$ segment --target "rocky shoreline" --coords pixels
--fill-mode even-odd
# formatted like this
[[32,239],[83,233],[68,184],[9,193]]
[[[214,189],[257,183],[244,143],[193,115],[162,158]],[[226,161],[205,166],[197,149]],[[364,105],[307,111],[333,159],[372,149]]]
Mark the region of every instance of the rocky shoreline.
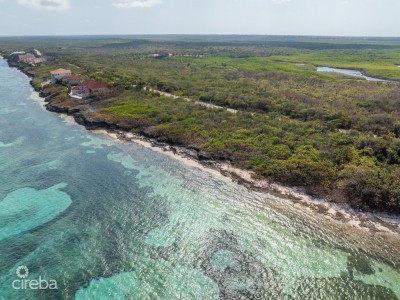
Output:
[[294,203],[313,211],[326,216],[330,220],[341,223],[348,224],[354,227],[374,233],[378,232],[400,234],[400,218],[383,213],[371,212],[363,212],[357,211],[344,204],[339,204],[330,202],[326,199],[313,197],[308,195],[300,188],[288,187],[265,180],[258,180],[253,178],[253,172],[246,170],[238,169],[225,162],[215,161],[201,158],[201,156],[193,150],[178,146],[173,146],[144,136],[108,128],[107,129],[101,128],[106,134],[123,141],[138,143],[146,147],[159,149],[163,152],[169,153],[174,156],[195,162],[200,166],[206,169],[216,171],[224,176],[229,178],[236,183],[242,185],[251,190],[288,199]]
[[383,213],[373,212],[366,212],[356,211],[346,204],[339,204],[330,202],[326,199],[309,196],[300,188],[288,187],[265,180],[253,179],[253,171],[237,169],[227,162],[211,160],[206,154],[201,152],[197,149],[183,147],[169,144],[165,142],[161,142],[143,132],[140,135],[129,132],[114,124],[103,121],[95,120],[91,118],[87,110],[71,110],[52,104],[51,101],[45,106],[49,111],[66,114],[72,116],[77,123],[92,131],[100,130],[109,135],[122,141],[139,143],[146,147],[158,149],[164,152],[169,153],[178,158],[182,158],[190,160],[207,169],[217,171],[224,176],[228,177],[233,181],[255,191],[274,195],[278,197],[283,197],[297,204],[310,210],[324,215],[329,219],[336,222],[347,224],[360,229],[374,233],[382,232],[387,233],[400,234],[400,218]]
[[[253,172],[248,170],[243,170],[233,167],[229,162],[213,160],[206,153],[202,153],[199,149],[172,145],[163,141],[157,140],[157,137],[152,136],[143,131],[138,134],[134,134],[115,124],[100,120],[94,119],[90,114],[90,104],[81,105],[72,109],[58,105],[52,101],[54,95],[45,97],[41,96],[46,102],[45,106],[48,111],[69,115],[73,117],[76,122],[89,130],[103,130],[109,135],[124,141],[131,142],[137,142],[146,147],[157,149],[177,157],[183,158],[191,161],[206,169],[216,171],[237,183],[243,185],[252,190],[290,199],[294,204],[326,216],[327,219],[338,223],[347,224],[352,227],[373,233],[390,234],[400,235],[400,218],[385,213],[375,212],[364,212],[353,209],[348,204],[340,204],[331,202],[327,199],[314,197],[306,194],[302,188],[288,187],[265,180],[261,180],[253,178]],[[10,62],[6,59],[10,67],[15,67],[30,78],[30,83],[36,92],[41,92],[34,86],[32,78],[36,75],[26,70],[17,63]]]

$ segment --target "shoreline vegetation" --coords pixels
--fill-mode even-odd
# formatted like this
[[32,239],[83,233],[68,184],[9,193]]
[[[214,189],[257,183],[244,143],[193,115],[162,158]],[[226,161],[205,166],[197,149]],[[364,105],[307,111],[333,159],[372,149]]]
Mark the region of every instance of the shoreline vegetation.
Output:
[[254,179],[254,172],[233,167],[230,163],[214,161],[203,161],[194,156],[192,151],[184,147],[172,146],[166,143],[157,142],[156,140],[128,132],[106,129],[92,129],[86,128],[96,134],[106,135],[112,138],[125,142],[133,142],[157,152],[166,154],[178,160],[187,165],[198,168],[215,175],[220,175],[230,179],[237,184],[244,185],[248,189],[267,194],[282,197],[311,211],[324,215],[327,219],[351,226],[366,231],[374,233],[380,232],[400,235],[400,217],[378,212],[365,212],[357,211],[345,204],[332,203],[321,197],[314,197],[306,194],[302,188],[284,186],[278,183],[265,180]]
[[[250,189],[285,196],[295,203],[324,215],[329,219],[353,226],[374,233],[400,233],[400,166],[400,127],[400,123],[391,123],[399,114],[396,104],[400,96],[398,83],[365,83],[331,74],[319,74],[317,78],[306,79],[281,73],[261,73],[270,81],[264,82],[272,91],[271,82],[290,82],[294,89],[285,91],[287,99],[302,97],[303,104],[296,108],[290,100],[279,103],[260,104],[257,109],[252,102],[243,107],[244,98],[242,103],[236,103],[226,90],[225,102],[212,90],[213,86],[197,97],[181,88],[171,88],[162,79],[156,78],[151,83],[137,78],[132,80],[116,75],[105,74],[104,68],[91,69],[91,78],[108,81],[108,76],[118,76],[118,82],[110,82],[114,89],[107,95],[97,95],[91,99],[81,101],[67,97],[68,87],[62,85],[46,86],[47,91],[45,99],[47,110],[73,116],[76,122],[91,130],[105,130],[107,134],[125,141],[132,141],[182,159],[191,164],[210,170],[215,170]],[[86,63],[73,50],[71,56],[51,53],[48,65],[32,67],[21,64],[4,55],[11,67],[16,67],[31,78],[30,82],[36,91],[43,92],[42,84],[45,73],[54,67],[71,67],[78,73],[87,72],[95,59]],[[164,63],[174,71],[176,67],[197,62],[200,54],[196,54],[196,59],[188,61],[187,56],[182,58],[186,62],[175,62],[174,54],[159,58],[139,57],[136,63],[144,65],[144,74],[154,68],[165,68]],[[331,105],[318,112],[320,104],[315,95],[295,94],[299,87],[311,85],[316,93],[326,89],[337,97],[355,98],[355,105],[331,99],[325,99]],[[242,89],[253,88],[255,76],[247,66],[245,70],[223,72],[229,81],[235,81]],[[255,145],[260,145],[271,149],[269,153],[262,154],[254,150]],[[366,74],[391,79],[399,79],[361,69],[355,65]],[[381,96],[385,99],[386,110],[380,107],[381,103],[376,98]],[[200,129],[217,132],[205,138]],[[228,133],[231,127],[234,138],[224,138],[221,134]],[[309,73],[309,62],[298,66]],[[280,142],[279,138],[284,139],[291,135],[289,143]],[[357,115],[353,118],[344,114],[346,110]],[[229,66],[229,59],[221,58],[221,63]],[[256,135],[254,127],[263,126]],[[235,72],[241,73],[244,77],[236,78]],[[268,161],[266,154],[277,159]],[[264,144],[265,140],[272,140],[273,144]],[[208,121],[210,129],[203,129]],[[350,67],[338,63],[337,67]],[[248,137],[252,138],[253,145],[249,143]],[[320,159],[324,156],[332,156],[327,159]],[[254,93],[244,89],[244,93]],[[257,154],[263,157],[250,157]],[[173,104],[177,110],[170,109]],[[218,59],[211,56],[208,60]],[[268,91],[262,95],[268,97]],[[279,91],[282,86],[275,86]],[[209,108],[202,105],[209,103]],[[218,75],[218,67],[214,67]],[[42,47],[41,52],[47,53]]]

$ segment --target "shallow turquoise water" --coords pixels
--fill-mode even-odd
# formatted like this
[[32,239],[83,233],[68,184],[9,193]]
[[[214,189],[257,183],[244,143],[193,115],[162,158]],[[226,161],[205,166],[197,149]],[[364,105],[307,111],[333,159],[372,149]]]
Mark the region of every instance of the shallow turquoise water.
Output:
[[[400,295],[400,272],[393,262],[400,255],[400,250],[383,245],[385,261],[379,254],[360,249],[360,244],[341,237],[337,232],[326,226],[320,216],[311,216],[294,208],[290,202],[248,191],[224,178],[215,176],[135,144],[118,142],[104,136],[92,134],[69,120],[44,110],[28,85],[27,78],[0,61],[0,299],[397,299]],[[12,285],[18,266],[28,266],[29,272],[27,279],[41,278],[58,281],[58,290],[15,290]]]

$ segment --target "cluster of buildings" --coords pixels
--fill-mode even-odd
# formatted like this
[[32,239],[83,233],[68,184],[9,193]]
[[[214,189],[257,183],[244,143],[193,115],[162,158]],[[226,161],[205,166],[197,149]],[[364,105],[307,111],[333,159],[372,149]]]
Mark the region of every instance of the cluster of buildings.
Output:
[[51,76],[51,82],[56,83],[60,81],[65,84],[71,87],[71,93],[68,95],[71,97],[81,99],[86,99],[92,97],[97,94],[106,93],[110,90],[109,86],[105,83],[101,81],[93,80],[85,80],[85,76],[78,74],[73,75],[71,70],[63,69],[61,68],[50,72]]
[[201,54],[189,54],[165,53],[152,53],[154,54],[147,55],[147,57],[159,59],[167,57],[171,57],[175,56],[182,57],[194,57],[201,58],[205,56]]
[[155,53],[148,55],[148,57],[155,58],[159,58],[170,57],[174,56],[173,53],[159,52],[161,53]]
[[18,58],[19,62],[31,64],[35,65],[41,63],[46,62],[46,58],[40,57],[36,57],[35,55],[28,53],[24,54],[22,54],[18,55]]

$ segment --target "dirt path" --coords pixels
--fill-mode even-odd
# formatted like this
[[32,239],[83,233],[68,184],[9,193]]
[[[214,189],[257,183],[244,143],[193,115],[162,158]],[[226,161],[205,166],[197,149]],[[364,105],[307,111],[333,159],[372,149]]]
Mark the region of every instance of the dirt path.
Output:
[[[142,89],[152,92],[158,93],[163,96],[175,99],[181,98],[187,101],[194,101],[189,98],[185,97],[181,97],[174,95],[170,93],[165,92],[150,88],[145,87]],[[238,113],[238,110],[227,108],[209,103],[204,102],[199,100],[195,100],[194,103],[200,105],[210,108],[219,109],[226,109],[228,112],[233,113]]]

